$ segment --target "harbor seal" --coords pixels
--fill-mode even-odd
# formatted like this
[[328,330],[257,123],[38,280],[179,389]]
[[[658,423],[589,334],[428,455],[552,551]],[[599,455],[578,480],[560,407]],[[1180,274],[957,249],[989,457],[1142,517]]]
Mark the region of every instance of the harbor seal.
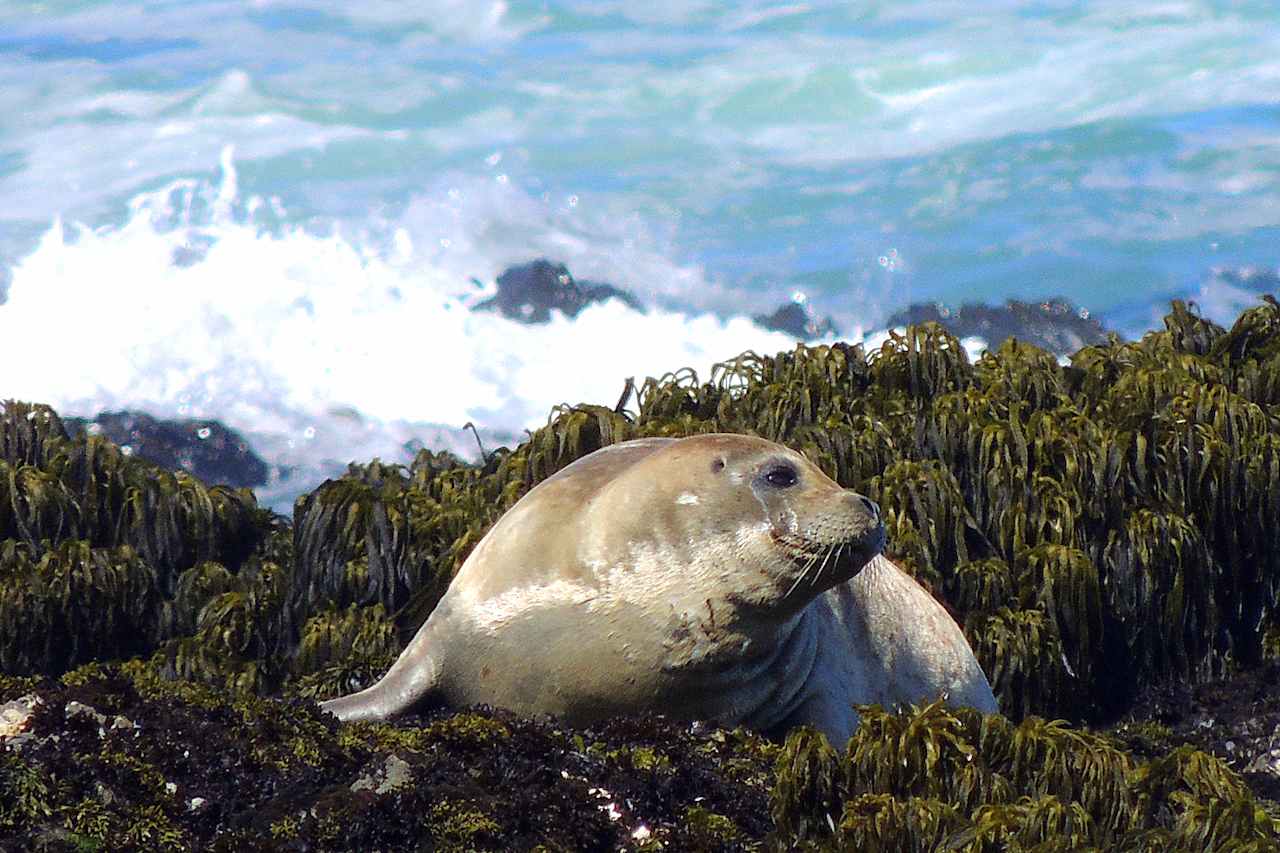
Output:
[[455,707],[484,703],[527,714],[550,713],[575,724],[645,710],[779,734],[808,723],[842,744],[858,724],[854,703],[899,704],[937,699],[993,712],[996,706],[990,687],[955,622],[924,589],[880,554],[885,535],[878,507],[864,496],[842,488],[799,453],[761,438],[712,433],[680,439],[648,438],[619,443],[585,456],[536,486],[504,514],[470,554],[434,611],[384,677],[372,687],[322,704],[342,720],[386,719],[431,699]]

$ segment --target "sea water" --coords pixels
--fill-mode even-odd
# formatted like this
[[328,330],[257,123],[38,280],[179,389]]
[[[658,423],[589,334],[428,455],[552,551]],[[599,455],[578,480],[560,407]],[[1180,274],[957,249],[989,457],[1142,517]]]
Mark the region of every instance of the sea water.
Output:
[[[1280,4],[1272,2],[673,2],[272,2],[0,2],[0,396],[47,402],[71,416],[129,407],[163,417],[215,417],[244,433],[278,471],[262,496],[277,506],[352,460],[406,461],[419,445],[470,451],[468,421],[491,443],[516,441],[561,402],[615,403],[626,379],[709,366],[744,351],[777,352],[795,341],[749,320],[793,299],[836,321],[838,338],[860,341],[906,304],[1065,297],[1127,336],[1155,325],[1171,298],[1193,299],[1207,316],[1225,323],[1274,283],[1280,248]],[[505,268],[541,257],[567,264],[575,277],[611,283],[638,296],[645,313],[613,301],[534,327],[476,310]]]

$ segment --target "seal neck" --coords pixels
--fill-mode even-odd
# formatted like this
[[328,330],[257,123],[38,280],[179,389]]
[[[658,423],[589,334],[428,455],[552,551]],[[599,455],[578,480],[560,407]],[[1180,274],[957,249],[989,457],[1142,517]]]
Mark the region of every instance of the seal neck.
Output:
[[767,649],[767,653],[752,658],[743,664],[751,668],[743,685],[753,688],[750,704],[737,719],[725,722],[732,724],[743,724],[755,730],[770,733],[779,729],[808,698],[808,686],[818,659],[818,625],[810,609],[805,609],[781,626],[776,637],[768,643],[757,643],[758,648]]

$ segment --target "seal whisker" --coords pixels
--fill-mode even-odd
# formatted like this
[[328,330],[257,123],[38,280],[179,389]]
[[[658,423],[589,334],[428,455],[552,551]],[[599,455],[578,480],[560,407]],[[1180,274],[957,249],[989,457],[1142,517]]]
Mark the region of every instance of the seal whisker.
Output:
[[827,552],[822,557],[822,565],[818,566],[818,571],[813,575],[813,580],[809,582],[810,587],[818,588],[818,584],[822,583],[822,576],[827,573],[827,565],[831,560],[833,553],[836,553],[837,546],[827,546]]
[[830,552],[829,547],[820,552],[822,561],[818,566],[812,577],[808,579],[808,584],[811,588],[815,586],[820,578]]
[[827,547],[826,552],[819,567],[810,584],[811,587],[817,587],[833,554],[835,554],[840,545],[832,545]]
[[806,561],[803,566],[801,571],[789,589],[784,597],[789,598],[800,586],[805,580],[809,573],[817,562],[819,554],[815,553],[806,553]]
[[783,598],[789,598],[793,594],[803,581],[812,563],[814,558],[806,562],[803,568],[789,588]]
[[825,551],[820,553],[820,562],[817,555],[812,563],[817,565],[808,580],[810,586],[815,585],[823,572],[829,552]]

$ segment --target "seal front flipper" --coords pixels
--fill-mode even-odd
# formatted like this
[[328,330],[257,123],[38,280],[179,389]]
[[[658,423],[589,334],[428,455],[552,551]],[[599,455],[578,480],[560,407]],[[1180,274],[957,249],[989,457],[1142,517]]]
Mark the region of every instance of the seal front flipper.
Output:
[[382,720],[404,713],[440,692],[439,681],[441,667],[433,652],[433,636],[436,632],[431,624],[441,609],[440,605],[384,676],[375,684],[361,691],[320,703],[322,710],[332,713],[341,721]]

